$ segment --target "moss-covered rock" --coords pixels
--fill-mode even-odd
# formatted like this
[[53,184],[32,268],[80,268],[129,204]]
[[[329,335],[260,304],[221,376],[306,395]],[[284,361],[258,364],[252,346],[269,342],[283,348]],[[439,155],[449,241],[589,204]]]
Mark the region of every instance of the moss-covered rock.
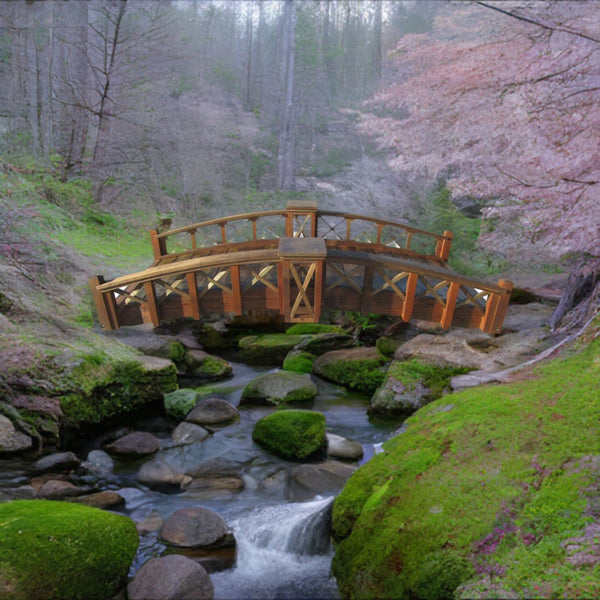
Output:
[[240,355],[243,360],[251,364],[272,365],[281,365],[289,351],[302,341],[311,338],[307,335],[293,335],[274,333],[276,334],[265,334],[246,336],[239,340],[239,345]]
[[587,549],[598,526],[598,465],[600,461],[600,404],[597,399],[600,373],[600,338],[583,351],[542,366],[522,382],[471,389],[432,402],[407,419],[405,431],[384,444],[383,451],[356,472],[335,501],[333,513],[333,534],[337,544],[332,568],[343,598],[410,598],[423,599],[511,597],[597,597],[600,593],[600,559]]
[[64,423],[76,427],[101,424],[131,413],[146,405],[162,402],[164,394],[177,389],[177,371],[175,366],[170,360],[147,356],[143,356],[136,360],[125,361],[93,360],[85,361],[74,369],[71,379],[73,388],[71,392],[62,396],[60,400]]
[[219,357],[211,355],[201,350],[190,350],[185,353],[182,363],[182,366],[185,374],[191,377],[206,380],[215,380],[227,378],[232,376],[233,372],[231,364],[227,361]]
[[181,388],[168,393],[164,395],[164,401],[165,411],[168,417],[178,421],[185,419],[185,416],[195,407],[199,394],[194,389],[186,388]]
[[39,500],[23,500],[0,504],[0,600],[62,600],[66,599],[95,600],[108,600],[115,595],[127,574],[137,550],[139,539],[134,522],[126,517],[86,506],[71,503]]
[[336,325],[317,323],[297,323],[288,328],[285,333],[289,335],[295,335],[316,334],[327,333],[344,334],[347,332],[341,327]]
[[317,387],[308,374],[302,374],[284,371],[277,371],[258,376],[247,384],[242,393],[241,402],[245,404],[254,402],[276,404],[285,404],[295,402],[306,402],[311,401],[316,397],[318,392]]
[[287,409],[278,411],[259,420],[255,425],[252,435],[253,440],[269,452],[290,460],[300,461],[308,458],[326,448],[325,416],[317,412]]
[[292,349],[286,356],[283,362],[283,370],[299,373],[311,373],[313,365],[316,356],[311,353],[297,349]]
[[366,393],[373,393],[383,382],[385,374],[382,368],[387,362],[374,347],[360,347],[347,350],[335,350],[322,355],[313,363],[313,373],[340,385]]
[[382,415],[397,414],[411,414],[431,401],[440,397],[450,386],[450,381],[453,376],[466,373],[470,369],[457,367],[432,365],[423,363],[417,360],[409,360],[407,361],[392,361],[386,373],[384,382],[371,399],[369,406],[369,413]]

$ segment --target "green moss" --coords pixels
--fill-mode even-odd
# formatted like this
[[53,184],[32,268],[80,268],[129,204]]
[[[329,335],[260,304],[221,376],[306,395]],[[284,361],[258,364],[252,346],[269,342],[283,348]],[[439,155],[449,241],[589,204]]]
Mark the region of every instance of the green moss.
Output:
[[415,359],[404,361],[393,361],[387,373],[388,377],[392,377],[401,382],[406,387],[415,386],[419,381],[431,391],[431,396],[433,400],[439,398],[450,385],[451,378],[457,375],[467,373],[472,369],[465,367],[452,367],[448,366],[442,367],[423,363]]
[[305,335],[280,334],[277,333],[273,334],[263,334],[243,337],[239,342],[239,348],[242,358],[248,362],[255,364],[276,365],[281,365],[287,354],[293,347],[311,336]]
[[270,452],[287,459],[294,460],[303,460],[326,447],[325,420],[324,415],[318,412],[295,410],[282,410],[262,418],[255,425],[252,435],[253,440]]
[[291,351],[286,357],[283,362],[283,370],[299,373],[311,373],[313,363],[316,358],[314,355],[308,352],[298,351]]
[[148,370],[143,367],[141,363],[134,361],[101,362],[97,365],[97,359],[85,361],[73,371],[72,378],[73,391],[62,396],[60,400],[65,421],[73,426],[98,424],[134,411],[147,404],[163,400],[163,394],[177,389],[177,375],[175,366],[171,364],[164,368]]
[[196,390],[187,388],[182,388],[166,394],[164,396],[165,411],[168,416],[179,421],[185,419],[186,415],[194,408],[200,395]]
[[347,332],[341,327],[333,325],[316,323],[298,323],[288,328],[285,333],[288,335],[299,335],[325,333],[338,333],[343,334]]
[[139,540],[135,525],[129,518],[82,505],[41,500],[23,500],[0,504],[0,599],[23,600],[34,598],[41,600],[78,600],[107,600],[115,595],[127,574],[137,550]]
[[[430,404],[406,420],[407,430],[384,444],[384,452],[356,471],[334,503],[333,534],[338,543],[332,567],[343,598],[449,598],[460,584],[466,599],[475,591],[492,598],[494,588],[519,597],[537,596],[547,587],[546,597],[577,597],[577,589],[589,597],[600,594],[599,564],[581,568],[567,561],[566,539],[581,536],[589,520],[588,509],[596,480],[589,476],[598,469],[586,456],[600,455],[600,404],[598,400],[598,381],[600,377],[600,338],[581,351],[536,369],[535,378],[507,385],[476,388],[453,394],[450,405],[446,397]],[[489,572],[495,575],[490,585]]]
[[395,352],[402,342],[393,338],[385,337],[379,337],[376,341],[376,347],[379,352],[384,356],[389,357],[393,357]]
[[321,367],[322,375],[328,379],[346,387],[368,394],[373,394],[384,381],[385,373],[380,369],[385,363],[385,359],[380,359],[363,359],[355,360],[351,359],[332,362]]

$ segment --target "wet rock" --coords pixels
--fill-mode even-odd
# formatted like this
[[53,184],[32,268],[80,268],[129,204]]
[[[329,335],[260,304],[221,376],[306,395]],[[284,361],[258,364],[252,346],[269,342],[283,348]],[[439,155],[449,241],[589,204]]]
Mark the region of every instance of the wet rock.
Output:
[[246,404],[254,402],[275,404],[312,401],[316,397],[318,392],[316,384],[312,380],[309,375],[283,371],[278,371],[259,376],[246,385],[242,394],[241,403]]
[[33,447],[33,441],[31,437],[21,432],[17,431],[11,420],[7,417],[1,414],[0,415],[0,454],[5,453],[16,453],[25,451]]
[[233,421],[239,419],[239,411],[227,401],[217,397],[208,397],[198,401],[196,405],[184,419],[188,422],[203,425],[208,425],[224,423]]
[[221,379],[231,377],[233,373],[232,365],[222,358],[209,354],[201,350],[188,350],[185,354],[183,360],[185,367],[185,373],[190,377],[199,378],[209,380]]
[[124,436],[105,446],[106,451],[118,455],[141,456],[153,454],[160,449],[160,442],[154,435],[148,432],[134,431]]
[[290,469],[287,493],[288,499],[295,501],[303,501],[311,498],[318,494],[331,493],[337,492],[341,490],[348,478],[353,474],[357,467],[336,461],[328,461],[324,463],[299,465]]
[[51,454],[41,458],[34,464],[34,469],[37,473],[56,472],[62,472],[69,471],[79,466],[80,461],[73,452],[69,451],[66,452]]
[[335,333],[332,332],[328,333],[321,333],[312,335],[298,344],[296,348],[310,353],[314,355],[319,356],[330,351],[351,348],[356,345],[354,339],[349,334]]
[[191,478],[183,473],[177,471],[162,458],[158,457],[145,463],[141,466],[136,476],[137,481],[151,487],[158,487],[170,485],[181,486],[186,485],[190,482]]
[[388,373],[384,384],[378,389],[370,400],[368,412],[372,414],[386,415],[401,414],[409,415],[429,403],[432,399],[431,390],[427,388],[419,381],[410,382],[406,384],[392,376]]
[[214,457],[203,462],[199,465],[185,473],[193,479],[186,488],[190,490],[223,490],[235,492],[239,491],[245,487],[245,483],[241,474],[241,469],[244,463],[225,457]]
[[173,441],[177,446],[195,443],[203,440],[210,435],[208,431],[199,425],[183,421],[176,427],[172,434]]
[[353,440],[349,440],[341,436],[331,433],[326,434],[328,444],[327,455],[333,458],[338,458],[348,460],[359,460],[364,454],[363,448],[361,443]]
[[88,490],[83,490],[68,481],[51,479],[45,482],[40,488],[37,493],[36,498],[56,500],[83,495]]
[[103,491],[84,495],[72,499],[71,501],[93,507],[103,509],[107,509],[114,508],[125,505],[126,501],[121,495],[113,491]]
[[0,503],[9,501],[13,500],[28,499],[32,499],[36,497],[36,490],[30,485],[24,485],[14,488],[8,488],[0,490]]
[[152,558],[142,566],[134,578],[127,587],[127,593],[129,600],[211,600],[214,595],[214,589],[209,576],[205,569],[195,561],[180,555],[173,554],[157,558]]
[[171,545],[186,548],[211,548],[235,545],[235,539],[224,519],[216,513],[203,507],[180,508],[166,520],[160,532],[161,539]]
[[295,346],[312,336],[308,335],[278,334],[276,333],[251,336],[246,336],[239,340],[239,347],[242,359],[250,364],[273,365],[282,365],[286,356]]
[[99,477],[108,477],[113,474],[114,465],[114,461],[105,451],[98,449],[89,452],[86,461],[82,465],[90,472]]
[[141,535],[157,531],[161,528],[164,523],[161,517],[156,511],[152,511],[141,521],[136,523],[137,532]]
[[164,395],[164,403],[166,414],[170,417],[178,421],[183,420],[196,404],[198,398],[198,394],[194,389],[188,388],[182,388]]

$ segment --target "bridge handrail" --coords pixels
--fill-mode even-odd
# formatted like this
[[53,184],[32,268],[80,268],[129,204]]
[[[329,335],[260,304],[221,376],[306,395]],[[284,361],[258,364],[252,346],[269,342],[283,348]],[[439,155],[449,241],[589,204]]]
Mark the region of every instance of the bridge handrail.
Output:
[[[258,211],[213,219],[161,232],[152,229],[151,236],[155,257],[158,260],[167,255],[180,253],[167,251],[167,239],[178,234],[187,234],[191,237],[189,246],[184,253],[197,248],[196,231],[215,226],[220,228],[220,241],[213,242],[213,246],[226,245],[234,242],[227,235],[226,226],[241,221],[252,222],[252,233],[246,241],[264,239],[258,237],[257,221],[262,218],[278,216],[283,218],[282,229],[287,237],[306,237],[313,236],[327,238],[333,232],[335,239],[349,241],[361,241],[352,237],[352,224],[357,221],[365,222],[377,228],[375,241],[362,242],[380,246],[380,251],[386,247],[399,248],[416,255],[440,259],[445,262],[448,258],[452,236],[451,232],[445,231],[441,234],[434,233],[389,220],[338,211],[304,210],[295,210],[289,207],[285,210]],[[433,252],[420,252],[410,247],[414,236],[424,236],[436,245]],[[382,242],[385,227],[400,229],[405,233],[405,240],[401,243],[394,235],[388,243]],[[332,225],[324,219],[329,218],[343,219],[346,231],[340,232],[336,229],[337,224]],[[296,231],[294,220],[300,217],[304,219]],[[329,228],[326,232],[321,231],[324,224]],[[310,221],[310,226],[306,227],[306,221]],[[323,226],[319,231],[319,223]]]

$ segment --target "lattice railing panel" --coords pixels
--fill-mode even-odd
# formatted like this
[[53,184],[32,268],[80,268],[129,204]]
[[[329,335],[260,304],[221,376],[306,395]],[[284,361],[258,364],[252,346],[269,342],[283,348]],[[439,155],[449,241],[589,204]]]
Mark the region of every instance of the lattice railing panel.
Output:
[[349,286],[359,293],[362,293],[364,281],[365,266],[361,265],[356,265],[349,263],[335,263],[331,261],[327,263],[325,293],[327,294],[337,287]]
[[240,265],[240,286],[243,293],[254,287],[264,286],[275,292],[278,292],[278,267],[276,263],[260,263],[262,264]]

